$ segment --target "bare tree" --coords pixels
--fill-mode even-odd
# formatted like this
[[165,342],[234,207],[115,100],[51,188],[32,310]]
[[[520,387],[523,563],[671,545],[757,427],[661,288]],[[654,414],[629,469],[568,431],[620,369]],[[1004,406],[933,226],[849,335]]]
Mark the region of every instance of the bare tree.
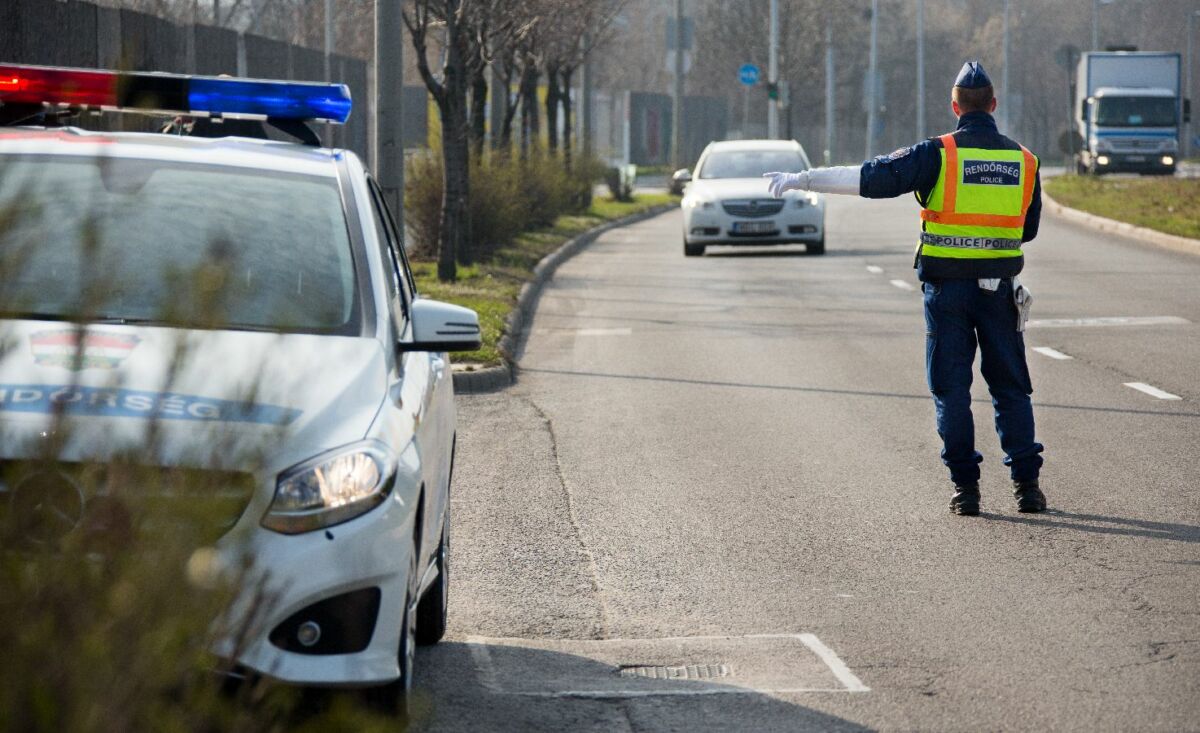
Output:
[[[457,252],[465,251],[469,235],[469,137],[467,109],[469,66],[475,32],[471,24],[477,0],[415,0],[402,13],[415,51],[417,67],[424,84],[437,105],[442,129],[442,148],[444,175],[440,235],[437,272],[439,280],[449,282],[457,279]],[[444,48],[444,59],[440,76],[434,74],[429,65],[428,52],[431,30],[441,31]]]

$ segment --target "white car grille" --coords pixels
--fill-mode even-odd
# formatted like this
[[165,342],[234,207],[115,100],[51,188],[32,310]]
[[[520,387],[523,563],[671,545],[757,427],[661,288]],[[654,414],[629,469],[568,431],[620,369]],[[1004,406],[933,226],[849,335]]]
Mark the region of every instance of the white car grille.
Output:
[[740,199],[722,201],[722,207],[727,214],[737,217],[750,218],[771,216],[779,213],[783,208],[785,201],[778,199]]

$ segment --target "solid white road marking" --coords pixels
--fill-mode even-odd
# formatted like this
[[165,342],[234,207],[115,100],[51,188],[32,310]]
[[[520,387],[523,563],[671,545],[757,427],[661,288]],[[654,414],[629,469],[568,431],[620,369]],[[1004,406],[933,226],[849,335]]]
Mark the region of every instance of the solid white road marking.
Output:
[[583,328],[575,332],[580,336],[626,336],[632,334],[632,328]]
[[1149,316],[1147,317],[1107,317],[1047,319],[1032,319],[1027,322],[1027,327],[1084,327],[1163,325],[1182,325],[1191,323],[1187,319],[1175,316]]
[[883,270],[881,267],[874,265],[867,265],[866,267],[867,271],[873,274],[879,274],[883,272]]
[[800,640],[822,659],[831,671],[849,692],[866,692],[870,690],[849,669],[836,653],[826,646],[814,634],[806,633],[799,636]]
[[913,285],[906,281],[897,279],[893,279],[888,282],[894,286],[900,289],[904,290],[911,291],[915,289]]
[[1139,382],[1124,383],[1123,385],[1163,400],[1183,400],[1180,396],[1169,393],[1145,383]]
[[1033,347],[1033,350],[1053,359],[1060,360],[1069,360],[1074,358],[1071,356],[1050,347]]
[[601,645],[620,644],[631,641],[646,642],[732,641],[739,639],[796,639],[814,653],[843,687],[789,687],[785,688],[721,687],[683,687],[671,689],[556,690],[512,690],[504,688],[490,651],[490,646],[498,643],[534,641],[526,639],[469,636],[465,639],[484,687],[491,693],[546,698],[616,699],[642,697],[691,696],[729,694],[761,694],[870,692],[870,688],[863,683],[832,650],[811,633],[796,634],[753,634],[740,637],[715,636],[667,637],[648,639],[614,639],[588,640],[580,643]]

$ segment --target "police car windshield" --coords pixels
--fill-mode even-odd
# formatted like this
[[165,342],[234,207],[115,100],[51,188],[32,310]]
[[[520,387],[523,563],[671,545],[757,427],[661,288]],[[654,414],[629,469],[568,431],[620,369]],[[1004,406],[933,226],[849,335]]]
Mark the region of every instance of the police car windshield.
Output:
[[1095,124],[1104,127],[1167,127],[1176,125],[1176,103],[1173,98],[1157,97],[1106,97],[1099,98]]
[[284,332],[353,332],[358,313],[352,252],[336,179],[263,170],[112,157],[4,155],[0,165],[0,314],[47,318],[163,323],[184,327],[265,330]]
[[699,174],[700,179],[753,178],[759,178],[764,174],[770,172],[799,172],[808,168],[799,152],[782,150],[730,150],[713,152],[707,156]]

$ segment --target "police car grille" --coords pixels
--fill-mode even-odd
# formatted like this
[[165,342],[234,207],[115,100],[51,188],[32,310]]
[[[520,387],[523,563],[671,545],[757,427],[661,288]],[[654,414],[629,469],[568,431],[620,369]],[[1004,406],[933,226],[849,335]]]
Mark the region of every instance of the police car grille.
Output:
[[753,199],[749,200],[731,200],[722,202],[722,207],[727,214],[738,217],[747,218],[764,217],[778,214],[784,206],[784,201],[773,199]]
[[254,475],[240,472],[111,464],[44,461],[0,461],[0,527],[5,528],[2,545],[47,544],[72,534],[135,534],[144,539],[178,540],[205,544],[215,542],[236,523],[249,503],[256,485]]

